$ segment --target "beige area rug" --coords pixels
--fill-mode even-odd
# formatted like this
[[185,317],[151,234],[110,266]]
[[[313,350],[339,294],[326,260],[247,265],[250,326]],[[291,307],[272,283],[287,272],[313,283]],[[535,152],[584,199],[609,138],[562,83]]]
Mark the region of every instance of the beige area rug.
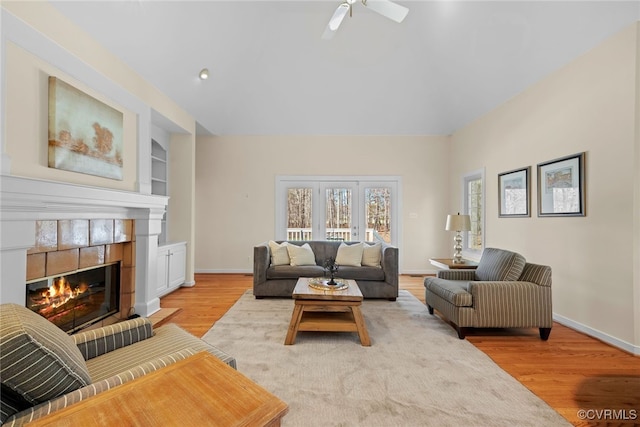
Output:
[[571,425],[560,415],[499,367],[487,356],[465,340],[459,340],[451,327],[436,317],[429,315],[425,306],[407,291],[401,291],[397,301],[364,300],[362,308],[372,343],[372,347],[362,347],[356,333],[298,332],[295,345],[285,347],[284,342],[293,307],[293,299],[255,299],[249,290],[202,338],[237,358],[238,370],[289,404],[289,413],[283,418],[283,426],[309,427],[316,426],[555,426]]

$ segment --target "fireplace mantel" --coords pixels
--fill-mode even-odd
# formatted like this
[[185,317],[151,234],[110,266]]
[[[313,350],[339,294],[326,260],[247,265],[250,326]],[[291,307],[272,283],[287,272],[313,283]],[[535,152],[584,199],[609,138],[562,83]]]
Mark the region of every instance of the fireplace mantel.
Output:
[[156,282],[157,238],[161,230],[161,220],[168,203],[168,197],[144,194],[132,192],[6,175],[1,175],[0,183],[0,303],[12,302],[24,305],[24,288],[15,284],[25,284],[27,250],[35,245],[35,225],[37,220],[82,219],[103,219],[107,218],[135,220],[136,247],[135,298],[135,312],[142,316],[149,316],[160,309],[160,303],[154,286]]

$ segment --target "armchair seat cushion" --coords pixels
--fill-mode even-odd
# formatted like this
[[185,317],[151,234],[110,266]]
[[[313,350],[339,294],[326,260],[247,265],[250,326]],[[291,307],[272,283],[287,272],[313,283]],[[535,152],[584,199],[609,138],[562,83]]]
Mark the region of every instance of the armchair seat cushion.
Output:
[[471,307],[473,304],[473,300],[472,296],[468,291],[469,282],[465,281],[451,280],[436,278],[427,278],[424,283],[425,287],[434,294],[440,297],[454,306],[459,307]]
[[87,361],[87,365],[93,381],[97,382],[137,367],[150,360],[156,359],[171,353],[187,349],[194,353],[206,350],[217,356],[224,362],[236,369],[236,359],[216,349],[174,324],[168,324],[155,329],[153,339],[148,339],[138,342],[134,345],[122,347]]

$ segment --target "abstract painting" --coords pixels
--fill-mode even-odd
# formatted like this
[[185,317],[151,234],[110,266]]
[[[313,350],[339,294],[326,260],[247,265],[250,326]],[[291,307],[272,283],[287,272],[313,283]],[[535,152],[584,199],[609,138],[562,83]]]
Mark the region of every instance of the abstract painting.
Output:
[[49,76],[49,109],[48,166],[54,168],[119,180],[123,180],[123,113],[113,108],[55,77]]

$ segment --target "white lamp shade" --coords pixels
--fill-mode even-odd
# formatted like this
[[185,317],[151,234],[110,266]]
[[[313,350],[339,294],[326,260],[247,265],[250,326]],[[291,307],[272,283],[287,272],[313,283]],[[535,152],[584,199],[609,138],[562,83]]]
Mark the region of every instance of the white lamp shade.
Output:
[[471,229],[470,224],[470,215],[462,215],[458,214],[456,215],[448,215],[445,229],[448,231],[468,231]]

